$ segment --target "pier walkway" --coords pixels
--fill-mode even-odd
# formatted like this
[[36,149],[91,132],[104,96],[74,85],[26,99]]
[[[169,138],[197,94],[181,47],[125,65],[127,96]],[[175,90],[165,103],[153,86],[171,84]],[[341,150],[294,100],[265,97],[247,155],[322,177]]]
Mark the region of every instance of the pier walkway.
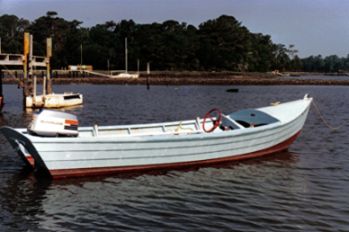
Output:
[[[5,66],[23,66],[25,58],[23,54],[12,54],[0,53],[0,65]],[[48,62],[49,62],[48,58],[47,58],[43,56],[33,56],[32,61],[31,61],[33,66],[40,67],[46,67]]]

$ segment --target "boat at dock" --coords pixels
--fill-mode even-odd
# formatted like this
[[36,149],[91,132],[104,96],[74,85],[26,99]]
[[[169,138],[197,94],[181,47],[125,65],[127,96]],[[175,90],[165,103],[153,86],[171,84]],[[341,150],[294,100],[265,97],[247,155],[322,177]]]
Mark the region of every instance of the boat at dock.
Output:
[[110,78],[139,78],[139,73],[131,73],[121,72],[123,73],[119,73],[115,75],[110,76]]
[[216,109],[209,111],[204,117],[191,120],[161,123],[132,125],[103,126],[79,127],[77,116],[57,111],[43,110],[35,116],[29,128],[16,129],[5,126],[0,129],[9,142],[28,166],[32,167],[37,174],[43,174],[53,178],[62,178],[88,176],[159,169],[176,169],[193,166],[203,166],[216,163],[260,157],[287,149],[299,135],[307,118],[312,99],[306,95],[302,99],[254,109],[245,109],[225,115]]
[[29,108],[61,108],[66,107],[75,106],[83,104],[83,95],[79,93],[65,92],[63,93],[55,93],[42,95],[28,96],[26,98],[26,107]]

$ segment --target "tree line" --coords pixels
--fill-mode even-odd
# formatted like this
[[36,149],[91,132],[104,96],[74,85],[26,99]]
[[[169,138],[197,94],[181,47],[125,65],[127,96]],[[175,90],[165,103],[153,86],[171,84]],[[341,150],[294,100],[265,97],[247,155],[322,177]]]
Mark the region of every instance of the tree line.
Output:
[[124,38],[128,39],[128,60],[130,70],[137,68],[137,60],[140,64],[140,68],[144,71],[147,61],[153,70],[188,71],[192,70],[199,71],[236,71],[265,72],[275,70],[284,71],[335,72],[349,70],[349,55],[343,59],[335,55],[323,58],[319,55],[300,59],[294,45],[273,44],[271,36],[259,33],[252,33],[232,16],[223,15],[217,18],[203,22],[198,27],[185,23],[181,23],[174,20],[168,20],[162,23],[138,24],[131,20],[123,20],[119,22],[110,21],[90,27],[83,27],[81,21],[75,20],[70,21],[62,18],[55,11],[48,11],[46,15],[38,18],[32,22],[14,15],[0,15],[0,28],[1,48],[3,53],[23,53],[23,32],[30,32],[34,37],[34,55],[45,55],[45,42],[47,37],[53,37],[53,47],[52,68],[63,69],[69,65],[80,64],[86,64],[93,65],[94,69],[123,69],[125,64],[124,51],[125,47]]

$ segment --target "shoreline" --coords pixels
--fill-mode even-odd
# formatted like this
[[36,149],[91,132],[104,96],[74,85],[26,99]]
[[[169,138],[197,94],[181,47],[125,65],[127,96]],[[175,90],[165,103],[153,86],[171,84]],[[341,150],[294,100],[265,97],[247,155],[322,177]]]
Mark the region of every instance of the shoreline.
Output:
[[[349,76],[347,80],[333,80],[325,79],[327,80],[311,79],[289,79],[291,78],[284,79],[280,76],[264,75],[259,76],[255,75],[226,75],[222,74],[202,76],[192,75],[153,75],[148,76],[142,75],[138,78],[114,78],[90,76],[91,77],[55,77],[51,79],[53,84],[59,85],[62,84],[102,84],[125,85],[198,85],[342,85],[344,86],[349,85]],[[4,77],[2,80],[3,84],[19,84],[19,78],[11,77]],[[42,83],[42,77],[37,77],[38,83]]]

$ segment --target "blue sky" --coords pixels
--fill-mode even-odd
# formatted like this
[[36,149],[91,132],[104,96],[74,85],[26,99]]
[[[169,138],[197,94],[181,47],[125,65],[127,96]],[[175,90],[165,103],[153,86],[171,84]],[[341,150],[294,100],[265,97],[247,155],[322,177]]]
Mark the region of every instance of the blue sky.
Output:
[[91,26],[111,20],[118,22],[123,19],[132,19],[137,23],[161,22],[170,19],[188,23],[197,26],[204,21],[215,18],[223,14],[232,15],[252,32],[258,32],[271,35],[274,42],[287,45],[294,44],[299,51],[301,57],[320,54],[324,56],[335,54],[341,56],[349,55],[349,1],[345,0],[0,0],[0,14],[13,14],[26,19],[33,20],[43,15],[48,11],[57,11],[59,16],[69,20],[76,19],[84,22],[84,26]]

